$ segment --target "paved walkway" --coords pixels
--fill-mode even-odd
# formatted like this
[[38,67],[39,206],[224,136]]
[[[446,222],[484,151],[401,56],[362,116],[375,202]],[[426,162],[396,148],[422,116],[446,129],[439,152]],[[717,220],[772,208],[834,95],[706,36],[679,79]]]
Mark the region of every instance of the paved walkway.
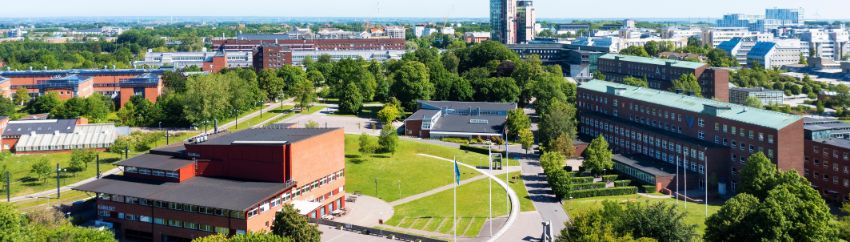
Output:
[[[450,184],[440,187],[424,192],[410,196],[391,202],[389,205],[396,206],[410,202],[415,200],[433,195],[443,191],[449,190],[455,187],[454,184]],[[484,175],[479,175],[474,177],[463,180],[460,181],[460,186],[476,181],[488,178],[488,176]],[[508,172],[515,172],[519,170],[519,167],[508,167]],[[496,170],[491,174],[496,175],[503,174],[506,172],[503,170]],[[480,169],[480,171],[487,172],[487,169]]]
[[386,238],[377,236],[367,235],[349,231],[341,230],[325,225],[319,225],[319,231],[322,231],[321,237],[321,241],[326,242],[347,242],[351,241],[364,242],[398,242],[397,240],[393,240]]
[[[520,208],[519,207],[519,199],[516,193],[506,182],[499,179],[495,176],[484,171],[478,169],[474,166],[459,162],[456,163],[459,165],[464,166],[469,168],[474,169],[492,179],[506,191],[511,203],[511,209],[506,222],[504,226],[499,229],[493,236],[486,241],[498,241],[515,222],[518,216]],[[449,162],[454,162],[453,160],[446,158],[431,155],[423,154],[418,154],[418,155],[432,158],[442,160]]]
[[[388,221],[394,213],[393,206],[382,200],[374,197],[363,195],[358,195],[355,202],[346,202],[346,208],[349,212],[347,214],[334,220],[334,221],[368,227],[374,227],[379,225],[379,220]],[[347,197],[351,197],[351,194],[346,194]]]
[[546,221],[550,221],[552,225],[554,236],[565,227],[564,223],[570,219],[564,210],[560,200],[555,197],[554,193],[548,183],[539,162],[539,156],[536,154],[525,154],[520,145],[512,145],[508,147],[512,158],[518,157],[522,168],[522,178],[531,199],[542,220],[536,223],[538,230],[542,232],[542,226],[540,222]]

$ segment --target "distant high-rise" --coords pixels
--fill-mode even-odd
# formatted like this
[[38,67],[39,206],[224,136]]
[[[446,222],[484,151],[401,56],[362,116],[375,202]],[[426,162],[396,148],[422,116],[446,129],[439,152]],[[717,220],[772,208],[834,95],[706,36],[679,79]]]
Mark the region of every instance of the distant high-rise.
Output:
[[491,35],[491,39],[507,44],[512,44],[516,43],[516,32],[517,24],[516,22],[517,0],[490,0],[490,11]]
[[775,8],[771,9],[765,9],[765,18],[778,20],[780,26],[795,26],[804,24],[804,13],[803,9],[788,9]]
[[531,0],[519,0],[517,3],[517,25],[517,33],[516,42],[527,42],[532,41],[535,37],[536,14],[535,9]]

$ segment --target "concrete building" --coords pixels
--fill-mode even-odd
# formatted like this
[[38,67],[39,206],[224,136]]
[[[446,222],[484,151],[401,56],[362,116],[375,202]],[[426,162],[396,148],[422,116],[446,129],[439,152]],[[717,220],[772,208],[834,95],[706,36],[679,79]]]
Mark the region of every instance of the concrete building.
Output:
[[124,171],[123,175],[112,175],[75,187],[75,190],[96,193],[97,224],[112,228],[117,238],[123,241],[186,241],[214,234],[230,235],[270,231],[275,215],[285,204],[291,204],[303,215],[315,218],[326,216],[345,207],[345,189],[344,133],[342,129],[292,129],[276,126],[198,138],[182,145],[164,148],[117,163]]
[[410,136],[435,139],[446,137],[472,138],[479,137],[487,138],[492,137],[503,137],[508,111],[518,108],[516,103],[459,102],[447,101],[418,101],[419,109],[404,121],[404,134]]
[[729,55],[735,58],[740,66],[747,66],[748,63],[747,58],[750,51],[756,44],[757,42],[755,37],[735,37],[727,41],[721,42],[716,48],[721,50],[725,52]]
[[227,52],[149,52],[145,54],[144,60],[133,62],[134,67],[142,67],[159,68],[164,66],[168,66],[180,69],[192,66],[204,69],[208,69],[217,71],[224,68],[247,68],[253,66],[252,59],[253,52],[248,51],[231,51]]
[[688,39],[686,38],[694,37],[701,40],[703,31],[701,28],[691,27],[670,27],[662,32],[662,38],[671,38],[675,39],[682,38]]
[[517,43],[517,22],[516,18],[517,14],[517,0],[490,0],[490,7],[489,12],[490,16],[491,38],[496,41],[506,44],[512,44]]
[[519,43],[527,43],[535,39],[536,33],[535,29],[536,21],[536,11],[531,0],[518,0],[517,3],[516,13],[517,17],[516,18],[517,34],[516,41]]
[[795,65],[800,63],[801,51],[801,44],[799,40],[793,39],[787,39],[785,40],[776,40],[773,42],[757,42],[747,54],[747,63],[750,65],[759,65],[766,68],[780,68],[787,65]]
[[51,92],[57,92],[63,101],[74,97],[87,97],[94,93],[99,93],[105,96],[115,99],[120,108],[129,101],[132,96],[141,96],[154,103],[162,92],[163,84],[160,76],[165,70],[155,69],[103,69],[73,70],[13,71],[0,71],[0,75],[9,81],[0,82],[0,92],[11,98],[11,93],[21,87],[26,88],[32,98]]
[[454,36],[455,32],[455,29],[453,27],[447,26],[449,27],[443,27],[440,29],[440,33],[446,35]]
[[406,37],[406,28],[402,26],[386,26],[385,28],[384,26],[384,31],[385,35],[389,38],[398,39],[405,39]]
[[607,48],[590,47],[556,43],[533,43],[529,44],[520,44],[508,45],[508,48],[515,52],[522,58],[526,58],[532,55],[537,55],[544,65],[559,65],[561,66],[565,76],[569,76],[578,80],[589,80],[591,76],[597,69],[597,61],[600,56],[606,54]]
[[570,24],[559,24],[555,25],[555,33],[559,35],[566,34],[576,35],[577,34],[581,32],[589,33],[589,32],[591,28],[590,24],[577,24],[574,23]]
[[712,47],[717,47],[720,43],[731,40],[731,39],[736,37],[741,38],[753,37],[757,41],[772,41],[774,37],[772,34],[755,32],[751,31],[746,28],[713,28],[703,32],[703,36],[704,35],[702,39],[704,44],[711,44]]
[[813,187],[828,201],[836,203],[847,202],[850,194],[850,124],[838,120],[806,118],[804,127],[805,131],[805,143],[804,176],[811,182]]
[[798,34],[802,44],[804,55],[809,56],[821,57],[835,61],[841,60],[844,56],[848,55],[848,50],[850,47],[850,33],[845,29],[807,29]]
[[779,104],[783,104],[784,100],[784,92],[780,90],[776,90],[766,89],[762,87],[756,88],[746,88],[734,87],[729,89],[729,102],[742,105],[746,105],[746,102],[749,97],[753,97],[758,99],[762,105]]
[[606,54],[598,58],[598,70],[606,76],[606,80],[616,82],[622,83],[626,77],[642,77],[647,79],[650,88],[661,90],[671,90],[673,86],[673,81],[678,79],[683,75],[691,74],[695,76],[701,87],[703,97],[724,101],[728,101],[729,72],[724,69],[719,69],[711,68],[705,63],[662,59],[614,54]]
[[770,8],[765,10],[765,19],[774,20],[778,21],[779,26],[800,26],[804,25],[804,11],[802,8],[794,9]]
[[716,21],[716,26],[723,28],[749,28],[751,24],[753,24],[760,19],[764,19],[764,16],[759,15],[739,14],[726,14],[720,19]]
[[[710,194],[735,194],[740,169],[749,156],[761,151],[783,171],[793,170],[799,172],[803,170],[803,122],[801,117],[691,96],[597,80],[579,84],[577,91],[577,103],[580,138],[587,140],[603,135],[607,140],[613,152],[639,160],[650,160],[684,168],[689,173],[687,182],[690,188],[702,187],[706,182],[704,178],[708,171]],[[657,187],[670,188],[676,184],[661,183]]]
[[343,39],[292,39],[287,35],[240,35],[239,37],[231,39],[213,39],[213,48],[218,51],[226,52],[235,51],[252,51],[258,46],[263,44],[282,45],[294,50],[302,49],[309,50],[405,50],[405,40],[393,38],[369,38],[365,39],[361,38]]

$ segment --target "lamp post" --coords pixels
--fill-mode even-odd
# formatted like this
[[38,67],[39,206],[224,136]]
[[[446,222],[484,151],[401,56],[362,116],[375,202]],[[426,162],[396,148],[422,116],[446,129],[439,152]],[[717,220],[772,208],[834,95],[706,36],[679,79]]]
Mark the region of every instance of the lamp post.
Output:
[[239,113],[239,109],[235,109],[234,113],[236,117],[235,122],[235,129],[239,130],[238,129],[238,127]]

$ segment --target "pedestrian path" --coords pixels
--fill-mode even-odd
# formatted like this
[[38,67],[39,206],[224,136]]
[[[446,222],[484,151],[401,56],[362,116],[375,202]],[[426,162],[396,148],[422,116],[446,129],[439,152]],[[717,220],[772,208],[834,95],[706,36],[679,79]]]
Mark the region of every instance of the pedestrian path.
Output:
[[[411,202],[415,200],[433,195],[443,191],[449,190],[453,188],[455,184],[449,184],[444,186],[433,189],[428,191],[413,195],[391,202],[390,205],[395,206]],[[463,180],[460,181],[459,187],[469,183],[488,178],[488,176],[484,175],[479,175],[474,177]],[[509,167],[508,172],[512,172],[519,171],[519,167]],[[503,170],[497,170],[492,173],[494,175],[504,174],[506,172]],[[486,169],[478,169],[481,171],[486,172]]]

